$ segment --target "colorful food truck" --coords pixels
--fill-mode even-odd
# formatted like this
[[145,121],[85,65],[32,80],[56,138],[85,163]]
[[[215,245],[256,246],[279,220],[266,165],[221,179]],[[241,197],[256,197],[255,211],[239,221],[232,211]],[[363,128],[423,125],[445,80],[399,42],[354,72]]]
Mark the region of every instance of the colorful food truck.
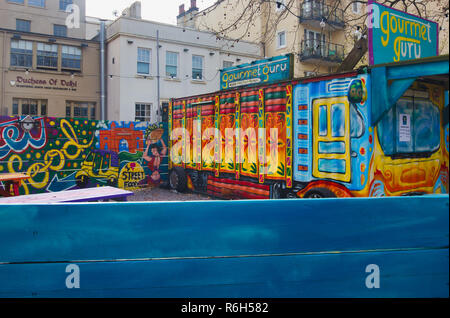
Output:
[[449,193],[449,139],[448,104],[444,101],[448,88],[449,56],[445,56],[362,68],[357,71],[298,79],[291,79],[265,84],[261,81],[246,81],[249,85],[224,89],[214,93],[171,100],[169,108],[169,182],[171,187],[180,191],[191,190],[226,199],[242,198],[251,199],[392,196]]

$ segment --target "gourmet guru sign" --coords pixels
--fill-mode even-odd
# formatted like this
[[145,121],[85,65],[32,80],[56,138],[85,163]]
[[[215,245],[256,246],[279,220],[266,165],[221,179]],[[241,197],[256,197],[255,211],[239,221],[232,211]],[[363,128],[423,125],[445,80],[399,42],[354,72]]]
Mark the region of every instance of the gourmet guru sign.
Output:
[[273,82],[292,79],[293,71],[292,55],[279,56],[264,60],[256,61],[251,63],[240,65],[235,67],[227,68],[221,71],[221,88],[222,90],[244,86],[272,83]]
[[369,53],[371,65],[389,63],[421,58],[434,56],[438,55],[439,44],[438,39],[439,28],[437,23],[373,2],[369,2],[369,13],[372,18],[371,25],[369,25]]

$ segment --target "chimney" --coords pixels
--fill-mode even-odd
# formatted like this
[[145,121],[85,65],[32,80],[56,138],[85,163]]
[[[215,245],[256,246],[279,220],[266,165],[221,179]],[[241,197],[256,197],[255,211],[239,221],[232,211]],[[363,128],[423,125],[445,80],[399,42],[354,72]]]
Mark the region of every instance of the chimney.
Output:
[[136,1],[129,7],[124,10],[123,9],[122,16],[124,16],[129,18],[140,19],[141,19],[141,3],[140,1]]
[[184,4],[180,5],[179,8],[179,14],[177,17],[177,26],[182,27],[195,28],[195,21],[194,19],[199,10],[196,6],[196,0],[191,0],[191,7],[186,12],[185,9]]
[[183,15],[185,12],[184,4],[183,4],[179,6],[179,16]]

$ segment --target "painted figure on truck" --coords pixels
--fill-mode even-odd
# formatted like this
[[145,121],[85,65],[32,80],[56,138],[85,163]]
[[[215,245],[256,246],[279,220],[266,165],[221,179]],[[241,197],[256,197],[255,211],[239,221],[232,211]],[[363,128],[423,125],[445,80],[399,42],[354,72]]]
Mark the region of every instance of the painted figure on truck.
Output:
[[272,85],[245,88],[185,99],[174,100],[169,111],[169,129],[172,137],[169,148],[183,160],[177,161],[171,156],[169,179],[172,187],[181,190],[188,188],[222,198],[244,198],[257,199],[286,197],[293,198],[392,196],[434,193],[448,193],[448,121],[443,120],[445,109],[444,86],[417,80],[376,123],[372,123],[372,107],[371,74],[354,72],[348,74],[281,83]]
[[162,138],[164,133],[164,129],[156,129],[148,136],[147,141],[147,147],[142,157],[147,163],[148,168],[151,172],[147,179],[147,184],[155,186],[160,184],[161,180],[160,167],[161,167],[162,159],[167,153],[167,148]]

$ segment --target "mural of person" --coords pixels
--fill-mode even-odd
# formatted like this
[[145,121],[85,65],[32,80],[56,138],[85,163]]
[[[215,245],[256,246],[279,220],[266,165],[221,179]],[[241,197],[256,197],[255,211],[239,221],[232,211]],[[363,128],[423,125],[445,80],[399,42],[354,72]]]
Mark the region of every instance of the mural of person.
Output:
[[[148,178],[148,185],[156,186],[160,184],[161,180],[160,169],[162,159],[167,153],[167,147],[164,142],[162,138],[164,131],[163,129],[158,129],[149,134],[147,141],[147,148],[143,154],[142,158],[148,162],[148,167],[151,173],[151,174]],[[150,155],[148,154],[150,149]]]

